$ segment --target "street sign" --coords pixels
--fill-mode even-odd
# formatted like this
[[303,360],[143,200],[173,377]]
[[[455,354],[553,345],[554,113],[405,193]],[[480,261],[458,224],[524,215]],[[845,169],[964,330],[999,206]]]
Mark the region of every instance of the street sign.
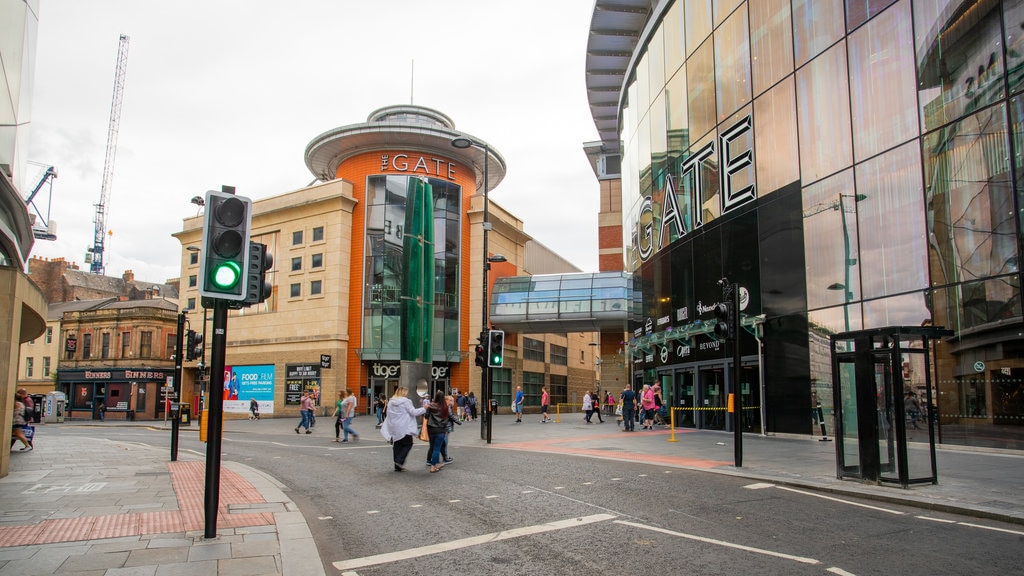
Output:
[[331,355],[321,354],[320,357],[320,364],[322,368],[331,368]]

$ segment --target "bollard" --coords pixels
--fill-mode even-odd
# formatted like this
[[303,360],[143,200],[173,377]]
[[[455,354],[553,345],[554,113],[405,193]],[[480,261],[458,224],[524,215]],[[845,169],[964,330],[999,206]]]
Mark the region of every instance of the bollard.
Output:
[[676,408],[672,407],[669,411],[670,415],[670,437],[668,442],[678,442],[675,436],[675,416]]
[[561,404],[560,403],[556,403],[556,417],[555,421],[556,423],[560,423],[560,408]]
[[820,401],[816,404],[818,419],[820,426],[822,438],[819,439],[819,441],[825,442],[832,441],[827,437],[826,428],[823,416],[823,410]]

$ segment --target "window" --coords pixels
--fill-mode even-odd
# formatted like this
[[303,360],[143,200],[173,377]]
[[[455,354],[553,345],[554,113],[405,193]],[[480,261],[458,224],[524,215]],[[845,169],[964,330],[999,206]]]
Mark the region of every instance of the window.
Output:
[[196,300],[193,296],[193,298],[188,298],[187,301],[187,308],[191,310],[195,310],[196,308]]
[[302,257],[293,257],[291,260],[291,271],[300,271],[302,268]]
[[315,242],[323,241],[324,237],[324,229],[323,225],[318,227],[314,227],[312,231],[312,241]]
[[140,358],[152,358],[152,337],[153,335],[151,331],[140,331]]
[[191,287],[196,287],[197,285],[197,276],[195,275],[190,275],[188,279],[188,286]]
[[43,358],[43,377],[50,377],[51,373],[51,358],[47,356]]
[[33,378],[34,359],[33,357],[26,357],[26,378]]
[[121,332],[121,358],[127,358],[130,356],[131,336],[131,332]]
[[322,290],[322,280],[315,280],[310,282],[310,295],[317,295],[321,294]]
[[523,341],[523,359],[543,362],[545,361],[544,342],[530,338],[524,336]]
[[198,253],[196,252],[190,252],[189,259],[189,261],[190,265],[194,265],[198,263]]
[[319,268],[323,266],[323,253],[313,254],[311,257],[311,268]]
[[110,333],[103,333],[101,336],[101,358],[105,359],[109,358],[110,350]]
[[91,334],[83,334],[82,339],[82,359],[89,359],[91,356]]
[[550,344],[550,353],[551,363],[555,365],[567,365],[567,348],[565,347],[554,344]]
[[290,295],[293,299],[301,296],[301,285],[298,283],[294,283],[290,285]]
[[177,334],[171,334],[167,336],[165,344],[165,357],[170,358],[174,356],[176,352],[177,344]]
[[46,328],[45,339],[45,343],[49,344],[52,343],[53,330],[52,326]]
[[292,246],[301,245],[303,242],[303,230],[293,232],[292,239]]

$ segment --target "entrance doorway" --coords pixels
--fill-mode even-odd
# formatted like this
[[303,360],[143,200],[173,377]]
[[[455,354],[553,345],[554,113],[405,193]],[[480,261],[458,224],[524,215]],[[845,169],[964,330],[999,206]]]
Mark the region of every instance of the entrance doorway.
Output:
[[[712,361],[665,368],[658,373],[658,381],[661,383],[666,405],[672,407],[676,427],[716,430],[733,430],[733,420],[728,411],[728,400],[732,379],[732,362],[725,360]],[[742,359],[739,377],[739,385],[743,411],[742,424],[744,432],[761,432],[760,373],[756,357]]]

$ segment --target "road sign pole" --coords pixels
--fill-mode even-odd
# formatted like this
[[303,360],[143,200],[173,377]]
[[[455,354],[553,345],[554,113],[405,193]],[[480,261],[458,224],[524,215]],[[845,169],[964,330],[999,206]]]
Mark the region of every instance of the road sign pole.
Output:
[[[183,343],[185,320],[186,316],[184,312],[179,312],[177,320],[175,366],[173,388],[176,397],[172,399],[172,402],[176,400],[180,403],[180,396],[184,348]],[[179,418],[174,413],[171,423],[170,458],[172,462],[177,461],[179,434]],[[167,403],[165,400],[165,419],[167,415]]]
[[213,318],[213,331],[211,351],[211,369],[208,399],[207,442],[204,511],[205,509],[205,529],[204,536],[209,539],[215,538],[217,534],[217,516],[219,504],[219,488],[223,415],[223,394],[228,301],[216,299],[212,301],[214,311]]

